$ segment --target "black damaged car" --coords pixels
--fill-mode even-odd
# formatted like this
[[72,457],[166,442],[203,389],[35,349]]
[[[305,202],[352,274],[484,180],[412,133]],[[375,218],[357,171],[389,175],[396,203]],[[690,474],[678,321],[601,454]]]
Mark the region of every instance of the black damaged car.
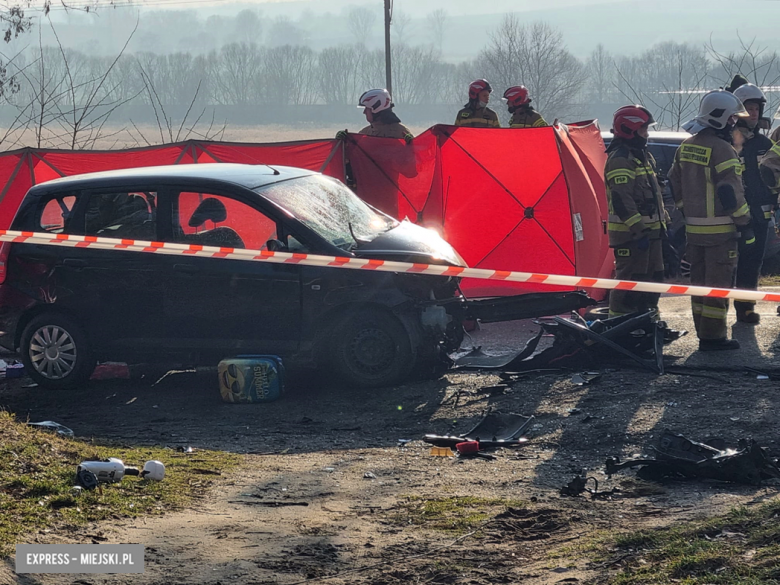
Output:
[[[592,304],[583,293],[558,293],[469,301],[460,292],[458,278],[317,267],[205,257],[5,242],[0,245],[0,345],[20,353],[28,373],[41,387],[64,388],[86,382],[99,361],[154,362],[214,366],[222,357],[270,352],[306,365],[331,368],[349,384],[371,387],[395,384],[415,371],[432,373],[448,367],[448,354],[460,347],[464,319],[505,320],[558,313]],[[466,266],[456,251],[435,232],[407,222],[399,222],[367,205],[336,179],[297,168],[228,164],[199,164],[121,170],[62,178],[33,187],[27,194],[12,224],[13,230],[98,236],[139,240]]]

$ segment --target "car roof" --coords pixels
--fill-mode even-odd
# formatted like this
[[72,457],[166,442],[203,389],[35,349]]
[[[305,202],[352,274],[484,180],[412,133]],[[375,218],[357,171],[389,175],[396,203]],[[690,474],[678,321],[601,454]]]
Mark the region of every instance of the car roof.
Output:
[[203,181],[229,183],[247,188],[255,188],[294,178],[317,174],[313,171],[294,167],[224,163],[207,163],[205,164],[186,164],[133,168],[82,174],[55,179],[33,187],[29,193],[38,194],[54,190],[71,189],[97,188],[121,184],[129,184],[135,182],[158,182],[162,184],[180,181],[188,182]]
[[[650,131],[648,141],[650,143],[665,143],[677,145],[681,144],[686,139],[690,137],[690,133],[682,131]],[[602,132],[602,139],[606,142],[611,141],[613,137],[610,132]]]

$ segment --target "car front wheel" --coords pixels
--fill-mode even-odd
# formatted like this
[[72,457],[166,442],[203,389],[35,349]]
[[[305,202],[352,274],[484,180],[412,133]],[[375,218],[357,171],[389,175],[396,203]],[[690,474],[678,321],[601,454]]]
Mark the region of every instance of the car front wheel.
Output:
[[352,316],[335,329],[331,344],[331,353],[332,363],[340,377],[350,384],[360,387],[378,387],[392,385],[401,381],[409,375],[415,364],[415,355],[408,333],[400,321],[392,315],[376,311],[363,311]]
[[71,388],[87,381],[94,370],[96,363],[87,336],[81,327],[72,319],[63,315],[51,313],[37,316],[25,327],[21,337],[21,353],[26,372],[40,387],[59,389]]

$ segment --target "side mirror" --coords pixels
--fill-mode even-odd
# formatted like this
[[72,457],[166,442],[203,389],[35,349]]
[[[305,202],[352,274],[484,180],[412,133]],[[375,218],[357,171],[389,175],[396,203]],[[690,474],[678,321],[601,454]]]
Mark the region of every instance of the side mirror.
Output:
[[283,252],[287,250],[287,246],[281,240],[275,239],[271,239],[266,242],[266,248],[270,251],[274,251],[274,252],[278,251]]

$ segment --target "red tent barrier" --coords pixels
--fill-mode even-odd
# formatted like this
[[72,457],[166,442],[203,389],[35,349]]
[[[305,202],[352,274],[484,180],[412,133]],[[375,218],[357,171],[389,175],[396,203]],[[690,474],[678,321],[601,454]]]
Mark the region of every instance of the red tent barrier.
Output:
[[[521,130],[468,128],[436,125],[407,145],[399,140],[350,135],[345,152],[355,177],[360,197],[392,215],[440,229],[471,267],[606,278],[612,275],[613,260],[602,218],[607,216],[603,171],[606,155],[596,123],[582,123],[578,125]],[[463,289],[473,296],[506,295],[518,289],[551,290],[550,286],[482,281],[465,281]],[[605,292],[593,290],[592,295],[602,299]]]
[[[226,162],[295,166],[322,172],[344,181],[345,162],[349,161],[360,197],[397,218],[406,218],[442,232],[471,267],[594,277],[611,277],[613,263],[602,220],[607,215],[603,179],[604,149],[596,123],[563,127],[520,130],[460,128],[436,125],[407,145],[404,141],[350,134],[344,143],[328,140],[267,144],[250,144],[190,141],[182,143],[118,151],[75,151],[24,149],[0,154],[0,229],[8,229],[26,191],[35,184],[72,174],[167,164]],[[518,288],[544,290],[550,286],[473,280],[464,282],[464,288],[471,296],[509,295]],[[599,298],[605,293],[594,290],[590,292]]]

